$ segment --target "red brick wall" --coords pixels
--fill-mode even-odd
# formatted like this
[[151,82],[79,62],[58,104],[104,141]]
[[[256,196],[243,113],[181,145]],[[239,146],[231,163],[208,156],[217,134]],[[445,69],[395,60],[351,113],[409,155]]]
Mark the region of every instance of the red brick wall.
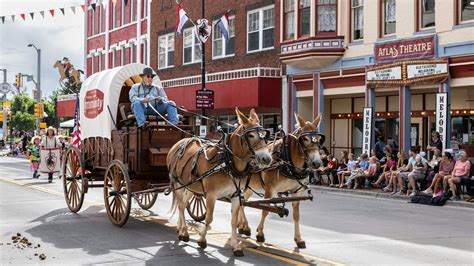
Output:
[[[230,14],[235,16],[235,56],[216,60],[212,60],[212,37],[206,42],[206,71],[210,73],[229,70],[253,67],[259,65],[266,67],[279,67],[278,55],[280,50],[279,38],[280,34],[280,0],[241,0],[237,1],[229,0],[205,0],[205,6],[206,18],[211,21],[219,19],[226,10],[230,10]],[[174,68],[157,71],[158,43],[158,36],[175,31],[176,15],[176,11],[177,7],[174,1],[169,1],[169,4],[163,5],[161,1],[153,1],[151,4],[150,65],[159,73],[161,80],[197,75],[201,74],[200,63],[183,66],[183,39],[182,35],[175,38]],[[274,32],[274,49],[265,51],[247,54],[247,11],[274,4],[275,29]],[[181,3],[184,9],[193,20],[201,19],[201,1],[185,1]],[[187,29],[191,25],[189,22],[185,26]]]

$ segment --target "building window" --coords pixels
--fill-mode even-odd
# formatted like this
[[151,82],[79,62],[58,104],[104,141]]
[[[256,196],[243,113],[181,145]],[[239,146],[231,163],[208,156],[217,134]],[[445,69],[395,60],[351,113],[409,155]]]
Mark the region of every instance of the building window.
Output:
[[213,36],[213,58],[218,58],[230,56],[234,56],[235,33],[235,17],[229,17],[229,39],[230,40],[226,41],[217,23],[214,23]]
[[95,27],[96,29],[95,13],[94,9],[89,10],[91,11],[91,36],[95,35],[96,30]]
[[352,40],[360,40],[364,38],[363,23],[364,25],[363,14],[363,0],[352,0],[351,12],[352,20],[352,26],[351,24],[352,32]]
[[123,25],[127,24],[126,18],[127,20],[126,11],[126,6],[125,1],[122,1],[121,4],[121,21],[122,21],[121,25]]
[[472,0],[458,0],[458,17],[459,23],[468,22],[473,22],[474,20],[474,1]]
[[396,31],[396,1],[394,0],[382,0],[382,19],[383,23],[382,34],[383,36],[386,35],[394,34]]
[[158,69],[162,69],[170,67],[173,67],[174,63],[174,37],[173,33],[168,35],[160,36],[158,39]]
[[419,22],[418,20],[419,29],[423,29],[433,27],[435,26],[435,0],[420,0],[422,1],[418,1],[418,8],[417,6],[419,17]]
[[299,37],[302,36],[309,35],[310,33],[310,12],[311,0],[299,0],[299,17],[298,15],[299,21],[298,25],[299,31]]
[[143,63],[146,65],[148,65],[148,43],[147,39],[144,39],[143,42]]
[[125,46],[121,46],[120,51],[120,65],[123,65],[121,66],[125,65]]
[[316,5],[317,10],[318,32],[323,34],[330,33],[336,33],[337,15],[337,5],[336,0],[317,0],[317,7]]
[[115,61],[116,63],[115,56],[115,48],[113,48],[111,49],[110,58],[111,59],[110,62],[111,60],[110,64],[111,68],[114,68],[115,66]]
[[94,60],[95,58],[94,54],[91,54],[91,74],[94,74],[95,72],[95,64]]
[[111,17],[112,15],[112,29],[116,27],[116,22],[117,4],[114,4],[112,1],[111,5],[112,5],[111,11],[112,13]]
[[201,60],[201,46],[200,42],[195,35],[193,28],[188,28],[184,30],[184,35],[183,40],[184,38],[183,53],[183,63],[186,64],[194,63],[202,61]]
[[287,0],[285,1],[284,10],[285,32],[284,39],[293,39],[295,35],[295,14],[294,9],[295,5],[294,4],[294,0]]
[[130,7],[131,13],[130,17],[131,15],[131,19],[132,23],[134,21],[136,21],[136,4],[134,0],[130,0]]
[[251,52],[268,49],[272,49],[274,45],[274,5],[255,10],[248,12],[247,20],[248,26],[248,32],[247,51]]
[[144,17],[145,19],[148,15],[148,0],[144,0],[144,1],[143,5],[144,4],[143,8],[144,12]]
[[98,71],[102,71],[103,70],[102,59],[103,55],[102,57],[102,51],[100,51],[98,57]]

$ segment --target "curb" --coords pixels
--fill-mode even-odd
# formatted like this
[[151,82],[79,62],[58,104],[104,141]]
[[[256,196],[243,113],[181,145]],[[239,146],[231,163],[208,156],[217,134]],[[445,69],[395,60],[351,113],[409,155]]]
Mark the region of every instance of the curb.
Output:
[[[382,192],[378,192],[374,189],[370,191],[361,190],[345,189],[341,189],[321,186],[313,185],[309,185],[310,190],[340,194],[349,194],[362,196],[366,197],[375,198],[375,199],[380,198],[396,200],[404,201],[409,203],[410,198],[408,196],[396,195],[391,195],[388,193]],[[474,208],[474,204],[469,202],[461,201],[452,201],[448,200],[445,205],[446,206],[458,207],[469,208]]]

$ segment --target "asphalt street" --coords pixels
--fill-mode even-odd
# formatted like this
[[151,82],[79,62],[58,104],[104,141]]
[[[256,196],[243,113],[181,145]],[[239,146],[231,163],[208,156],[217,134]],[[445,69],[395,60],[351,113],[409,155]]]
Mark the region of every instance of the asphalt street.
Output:
[[[301,232],[308,248],[297,249],[293,240],[293,228],[290,203],[290,217],[282,218],[272,214],[268,216],[265,228],[266,244],[255,244],[255,230],[260,217],[260,211],[246,208],[246,213],[252,228],[252,237],[239,238],[244,246],[245,257],[235,258],[228,243],[230,227],[230,204],[222,202],[217,203],[212,229],[208,235],[208,248],[203,250],[198,247],[196,234],[191,234],[191,241],[187,243],[179,241],[174,227],[177,217],[169,214],[171,197],[160,194],[153,208],[149,211],[143,211],[134,202],[131,218],[123,229],[113,226],[109,221],[103,206],[102,190],[98,188],[90,189],[79,215],[70,213],[64,201],[61,180],[55,179],[52,184],[48,184],[46,175],[42,175],[39,180],[32,180],[27,160],[18,158],[0,157],[0,252],[2,265],[51,264],[63,265],[98,264],[128,265],[239,264],[277,265],[298,264],[338,265],[345,264],[378,265],[382,264],[405,265],[411,264],[474,265],[474,209],[448,206],[438,207],[411,204],[401,200],[385,199],[338,193],[314,191],[314,202],[302,202],[301,219]],[[11,240],[18,233],[32,244],[23,248]],[[192,232],[202,228],[202,224],[188,221]],[[40,261],[41,253],[47,257]]]

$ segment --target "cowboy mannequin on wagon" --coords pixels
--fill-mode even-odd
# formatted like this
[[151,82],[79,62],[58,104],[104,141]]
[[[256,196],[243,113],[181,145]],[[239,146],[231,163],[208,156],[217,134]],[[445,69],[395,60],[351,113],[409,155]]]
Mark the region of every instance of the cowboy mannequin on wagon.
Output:
[[154,75],[152,68],[146,67],[140,75],[143,81],[143,82],[132,86],[129,94],[129,98],[132,104],[132,109],[135,115],[139,129],[147,126],[148,122],[145,117],[145,114],[156,115],[154,111],[147,106],[150,104],[162,115],[167,114],[167,119],[173,124],[178,124],[179,121],[174,101],[169,100],[163,88],[152,84]]

